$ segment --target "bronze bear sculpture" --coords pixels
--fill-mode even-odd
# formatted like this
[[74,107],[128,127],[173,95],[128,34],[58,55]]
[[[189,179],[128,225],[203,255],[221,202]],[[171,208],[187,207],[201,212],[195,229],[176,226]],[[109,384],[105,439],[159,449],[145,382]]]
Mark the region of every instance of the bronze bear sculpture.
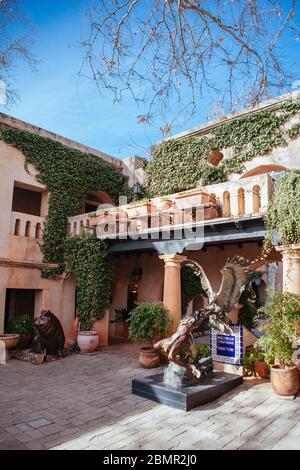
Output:
[[43,310],[40,315],[35,321],[35,325],[38,332],[35,336],[32,343],[32,352],[37,354],[42,352],[46,350],[46,354],[57,356],[58,355],[62,355],[64,347],[65,339],[64,333],[60,322],[56,316],[52,312],[48,310]]

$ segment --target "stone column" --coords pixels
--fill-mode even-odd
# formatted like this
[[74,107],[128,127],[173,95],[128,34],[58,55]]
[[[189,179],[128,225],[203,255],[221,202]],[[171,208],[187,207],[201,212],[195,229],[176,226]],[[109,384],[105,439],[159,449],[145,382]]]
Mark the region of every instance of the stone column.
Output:
[[176,254],[172,254],[170,255],[161,255],[160,258],[165,262],[164,283],[163,304],[169,311],[173,319],[173,323],[171,328],[170,333],[176,331],[177,326],[181,318],[181,261],[187,257]]
[[282,254],[283,270],[283,292],[290,292],[295,294],[300,295],[300,245],[292,245],[288,246],[279,246],[275,248]]

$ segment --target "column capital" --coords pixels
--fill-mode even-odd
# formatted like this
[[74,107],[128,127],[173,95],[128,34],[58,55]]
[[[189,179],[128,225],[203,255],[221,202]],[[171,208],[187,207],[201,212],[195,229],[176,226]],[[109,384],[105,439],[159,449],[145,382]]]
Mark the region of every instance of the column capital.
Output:
[[187,256],[180,255],[176,253],[177,254],[173,254],[159,255],[159,258],[164,261],[165,265],[165,266],[169,266],[180,267],[181,262],[186,259],[187,259]]
[[295,244],[291,245],[283,245],[275,246],[275,250],[281,253],[281,254],[283,258],[287,258],[300,259],[300,244]]

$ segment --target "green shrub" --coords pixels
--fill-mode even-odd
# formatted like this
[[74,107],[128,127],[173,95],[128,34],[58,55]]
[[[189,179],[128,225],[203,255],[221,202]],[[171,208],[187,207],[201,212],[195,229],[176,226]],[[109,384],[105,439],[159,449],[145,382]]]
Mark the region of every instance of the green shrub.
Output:
[[267,230],[266,234],[266,238],[272,241],[275,235],[279,235],[282,243],[285,245],[296,244],[300,243],[300,170],[293,169],[287,172],[287,174],[279,180],[277,181],[275,190],[273,194],[272,200],[269,206],[266,218],[266,226]]
[[276,360],[282,368],[292,365],[292,358],[293,350],[292,345],[297,339],[297,334],[295,329],[295,325],[300,322],[300,296],[288,292],[283,294],[277,292],[274,295],[270,303],[267,304],[266,308],[270,322],[267,328],[267,333],[258,340],[259,347],[265,352],[265,356],[268,361]]
[[137,306],[131,313],[131,324],[129,329],[130,337],[137,342],[146,342],[151,348],[155,341],[161,336],[165,335],[171,326],[172,320],[167,309],[161,304],[144,303]]
[[26,315],[21,315],[9,321],[7,327],[7,332],[10,333],[18,334],[21,336],[20,337],[21,342],[24,338],[26,336],[34,333],[35,329],[35,326],[33,318],[29,315],[25,314]]

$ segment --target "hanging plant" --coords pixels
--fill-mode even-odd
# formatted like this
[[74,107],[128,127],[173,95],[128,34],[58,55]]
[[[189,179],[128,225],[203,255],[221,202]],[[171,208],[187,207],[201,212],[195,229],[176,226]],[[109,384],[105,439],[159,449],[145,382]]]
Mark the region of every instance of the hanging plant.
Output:
[[272,242],[275,237],[279,235],[282,245],[300,244],[300,238],[300,170],[290,170],[282,178],[278,180],[267,212],[266,221],[266,226],[267,230],[266,235],[266,239]]

